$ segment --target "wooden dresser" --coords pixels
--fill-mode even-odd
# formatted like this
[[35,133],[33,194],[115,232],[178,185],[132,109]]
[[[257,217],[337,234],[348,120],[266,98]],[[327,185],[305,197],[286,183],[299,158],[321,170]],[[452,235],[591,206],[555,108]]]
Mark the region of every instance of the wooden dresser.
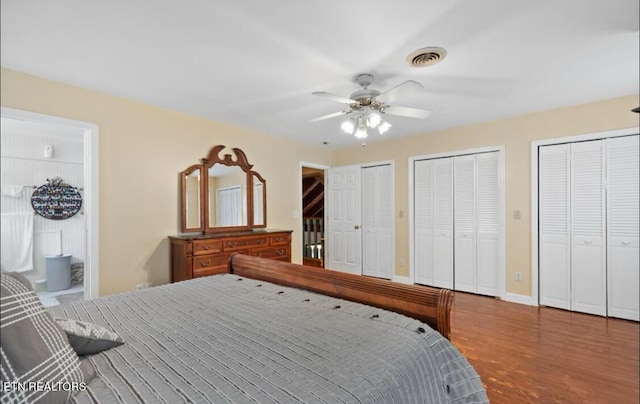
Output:
[[187,234],[169,237],[171,244],[171,281],[175,282],[205,276],[228,272],[228,260],[231,254],[235,252],[253,256],[291,262],[291,230],[255,230],[244,232],[201,235],[203,234]]

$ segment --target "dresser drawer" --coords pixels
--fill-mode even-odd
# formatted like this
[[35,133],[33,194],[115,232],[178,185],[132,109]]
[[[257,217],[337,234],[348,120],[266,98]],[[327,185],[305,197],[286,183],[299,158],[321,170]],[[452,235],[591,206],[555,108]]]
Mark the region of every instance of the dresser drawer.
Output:
[[223,242],[223,251],[237,251],[249,248],[253,248],[265,246],[269,246],[267,236],[261,236],[257,237],[245,237],[230,239],[225,239]]
[[270,238],[270,245],[273,246],[277,246],[281,245],[285,246],[290,244],[290,235],[288,234],[277,234],[275,235],[271,235]]
[[197,271],[194,271],[193,276],[193,278],[197,278],[201,277],[221,274],[228,273],[228,267],[229,266],[225,265],[224,266],[220,266],[204,268]]
[[290,248],[287,246],[282,246],[284,247],[274,248],[254,249],[250,251],[248,255],[256,257],[266,258],[273,259],[277,259],[290,260]]
[[[199,256],[194,256],[193,261],[193,277],[198,277],[211,275],[224,273],[228,273],[228,260],[232,253],[220,253],[216,254]],[[248,249],[236,251],[241,254],[248,254]]]
[[222,240],[194,240],[193,243],[193,254],[198,255],[218,253],[222,251]]

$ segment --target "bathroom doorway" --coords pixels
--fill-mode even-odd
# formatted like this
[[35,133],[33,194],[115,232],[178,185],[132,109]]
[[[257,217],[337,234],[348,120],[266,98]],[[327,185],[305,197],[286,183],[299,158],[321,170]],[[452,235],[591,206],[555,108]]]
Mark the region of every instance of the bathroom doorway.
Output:
[[[97,140],[98,132],[97,125],[2,107],[1,123],[1,162],[2,264],[2,271],[19,271],[30,281],[45,305],[54,305],[80,298],[98,297],[97,222]],[[45,191],[55,193],[62,190],[66,193],[64,197],[48,196]],[[48,206],[44,202],[56,198],[60,201]],[[69,208],[71,199],[75,201],[75,207]]]

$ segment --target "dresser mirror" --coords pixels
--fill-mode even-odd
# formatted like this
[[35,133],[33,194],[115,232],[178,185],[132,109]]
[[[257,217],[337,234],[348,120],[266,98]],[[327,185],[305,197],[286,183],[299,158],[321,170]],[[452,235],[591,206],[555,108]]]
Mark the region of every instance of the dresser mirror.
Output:
[[181,188],[181,203],[182,207],[181,211],[182,232],[199,232],[204,230],[204,223],[202,213],[203,187],[203,164],[197,164],[191,166],[180,174]]
[[253,227],[256,228],[266,227],[266,187],[264,179],[256,172],[252,172],[253,196],[253,206],[254,210],[253,217]]
[[207,234],[250,230],[254,228],[266,228],[266,181],[258,173],[251,170],[253,166],[249,164],[246,156],[241,149],[233,148],[232,153],[220,154],[226,147],[219,145],[213,147],[206,158],[201,159],[201,164],[197,164],[180,173],[181,183],[181,213],[182,221],[181,226],[182,232],[203,232]]
[[214,165],[207,170],[208,202],[207,206],[208,212],[208,228],[247,226],[248,221],[247,178],[247,173],[242,170],[239,166],[229,166],[219,163]]

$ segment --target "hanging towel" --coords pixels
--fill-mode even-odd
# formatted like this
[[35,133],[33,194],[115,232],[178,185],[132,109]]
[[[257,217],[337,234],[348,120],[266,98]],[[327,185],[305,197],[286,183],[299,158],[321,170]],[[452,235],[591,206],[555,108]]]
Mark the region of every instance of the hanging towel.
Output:
[[2,184],[4,185],[0,185],[0,188],[2,196],[7,196],[17,198],[22,196],[22,192],[25,186],[21,185],[6,185]]
[[34,213],[2,213],[0,219],[1,244],[0,247],[0,263],[2,268],[2,272],[22,272],[34,269],[33,264],[33,257]]

